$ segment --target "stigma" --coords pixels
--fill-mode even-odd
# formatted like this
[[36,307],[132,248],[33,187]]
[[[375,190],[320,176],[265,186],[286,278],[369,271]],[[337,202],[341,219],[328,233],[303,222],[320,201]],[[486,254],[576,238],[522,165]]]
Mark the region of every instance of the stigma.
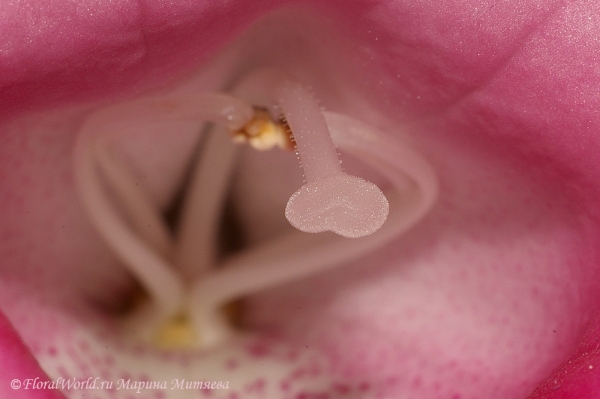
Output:
[[[92,224],[147,294],[148,302],[134,310],[125,323],[143,341],[161,348],[211,348],[241,334],[226,309],[228,304],[268,288],[342,265],[349,260],[367,253],[397,237],[414,225],[430,210],[437,196],[437,181],[434,169],[416,150],[402,142],[389,140],[385,133],[346,115],[322,110],[315,96],[301,83],[276,74],[266,86],[250,78],[231,93],[200,93],[193,95],[145,98],[98,111],[84,123],[75,146],[74,173],[82,202]],[[275,148],[297,152],[306,182],[289,198],[284,215],[296,231],[256,246],[245,248],[225,258],[216,257],[218,219],[234,169],[238,145],[244,143],[261,152]],[[198,131],[205,122],[225,128],[230,135],[216,129],[204,139],[203,156],[196,160],[194,177],[186,191],[179,223],[172,232],[162,213],[132,176],[132,171],[114,149],[114,141],[124,128],[142,122],[168,123],[183,120],[198,123]],[[351,155],[373,169],[387,180],[385,193],[375,183],[343,172],[337,149]],[[250,104],[242,96],[250,91],[261,92],[267,104]]]

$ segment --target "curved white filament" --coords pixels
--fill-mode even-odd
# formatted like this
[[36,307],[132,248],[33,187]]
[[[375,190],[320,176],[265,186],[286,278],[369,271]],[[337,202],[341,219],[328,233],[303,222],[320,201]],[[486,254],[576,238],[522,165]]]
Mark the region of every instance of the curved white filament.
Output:
[[[143,240],[124,222],[103,190],[103,183],[98,175],[95,160],[95,148],[100,137],[104,140],[111,136],[116,136],[141,121],[148,123],[153,121],[184,120],[217,122],[233,129],[240,128],[252,118],[253,110],[250,105],[239,99],[220,94],[201,94],[196,96],[151,98],[105,108],[90,116],[82,127],[75,146],[74,156],[75,176],[84,207],[97,230],[146,290],[158,308],[159,318],[167,318],[182,310],[185,301],[184,284],[182,279],[171,267],[165,257],[159,255],[151,245]],[[110,174],[110,159],[102,158],[103,170],[104,174]],[[117,179],[127,179],[126,175],[117,173]],[[121,185],[113,182],[114,187]]]
[[[176,265],[186,277],[197,278],[210,269],[215,261],[215,252],[218,224],[224,202],[229,179],[233,171],[238,148],[220,126],[213,126],[204,139],[200,150],[201,154],[194,167],[182,208],[179,226],[176,235],[174,258]],[[246,77],[234,85],[233,94],[240,97],[246,97],[255,93],[257,88],[253,81]],[[240,126],[228,126],[231,132],[237,130]]]
[[183,287],[179,278],[171,269],[164,258],[160,257],[149,244],[140,239],[122,219],[102,189],[102,183],[96,172],[96,166],[93,160],[93,149],[91,133],[96,133],[91,129],[82,131],[75,149],[75,176],[84,206],[91,221],[104,239],[128,268],[133,275],[137,278],[158,305],[160,314],[165,316],[175,313],[180,307],[183,300]]
[[156,251],[163,257],[168,258],[172,252],[173,240],[165,221],[161,216],[160,210],[156,204],[149,200],[148,195],[136,182],[126,166],[111,150],[105,137],[98,137],[94,146],[94,152],[98,167],[103,176],[106,183],[118,198],[136,232]]
[[[434,169],[420,154],[410,147],[361,122],[340,114],[323,112],[335,144],[341,149],[355,155],[378,171],[388,179],[394,189],[386,193],[391,207],[387,223],[376,233],[350,242],[346,239],[332,235],[326,237],[295,232],[259,247],[250,249],[226,260],[222,266],[193,285],[190,297],[192,315],[198,325],[209,325],[220,306],[234,299],[251,294],[272,286],[297,279],[341,264],[383,245],[415,225],[432,207],[437,197],[438,183]],[[220,338],[217,331],[213,334],[209,332],[203,338],[208,340],[207,344],[213,344]]]
[[185,277],[196,278],[213,266],[215,262],[218,230],[218,226],[229,182],[229,177],[232,173],[238,148],[232,142],[227,132],[220,131],[216,126],[204,136],[200,156],[194,168],[184,201],[176,236],[174,255],[174,262]]

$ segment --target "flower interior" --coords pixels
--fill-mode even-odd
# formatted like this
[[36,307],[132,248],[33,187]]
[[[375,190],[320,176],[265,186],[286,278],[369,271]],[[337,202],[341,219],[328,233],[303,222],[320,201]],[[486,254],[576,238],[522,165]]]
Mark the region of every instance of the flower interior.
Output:
[[[224,311],[226,305],[261,290],[343,264],[350,257],[360,256],[380,246],[410,227],[425,215],[435,201],[437,186],[434,170],[421,155],[406,145],[385,145],[385,134],[347,116],[328,112],[326,117],[315,98],[302,84],[280,76],[277,72],[262,70],[251,74],[232,91],[237,95],[264,96],[269,103],[254,106],[237,97],[221,93],[205,93],[148,98],[108,107],[94,113],[84,123],[75,146],[74,171],[82,200],[92,224],[139,283],[150,302],[133,310],[134,315],[127,315],[128,329],[139,335],[142,341],[164,347],[174,346],[208,348],[228,340],[235,333]],[[283,242],[242,249],[232,254],[219,254],[214,237],[218,233],[216,224],[228,188],[237,153],[230,135],[238,142],[241,132],[245,132],[254,148],[264,150],[279,143],[294,142],[303,169],[306,183],[287,201],[285,216],[301,232],[316,233],[331,231],[345,238],[319,237],[320,245],[307,241],[304,234],[289,234]],[[192,185],[186,188],[185,208],[172,235],[162,213],[123,161],[111,148],[111,142],[140,122],[161,124],[185,121],[197,122],[199,131],[205,121],[229,129],[229,135],[216,127],[202,135],[205,157],[198,158]],[[343,172],[332,136],[338,140],[340,147],[374,167],[392,186],[393,212],[389,225],[377,235],[389,215],[389,202],[376,184]],[[282,114],[265,119],[264,111],[257,110],[269,109]],[[346,239],[372,236],[371,238],[354,243]],[[281,247],[289,248],[287,253],[281,255]],[[306,255],[314,250],[317,256]]]
[[[395,41],[377,31],[358,47],[337,32],[353,32],[352,20],[338,23],[293,10],[263,18],[200,70],[187,70],[150,93],[126,91],[108,103],[51,111],[10,122],[2,148],[7,191],[3,193],[8,210],[1,296],[4,311],[50,379],[98,379],[115,384],[94,389],[62,389],[68,398],[319,397],[524,397],[567,356],[588,319],[593,273],[580,266],[589,262],[591,229],[579,190],[564,190],[564,181],[582,185],[564,159],[577,151],[551,152],[553,137],[520,134],[519,118],[507,129],[512,102],[496,100],[512,80],[509,66],[492,55],[482,69],[463,65],[472,53],[464,52],[450,64],[445,57],[461,40],[441,39],[437,29],[407,29],[425,36]],[[170,390],[172,381],[221,381],[220,390],[193,384]],[[387,40],[393,56],[377,58],[371,50]],[[496,62],[510,71],[491,77],[481,77]],[[406,23],[423,24],[438,18],[430,13]],[[136,385],[168,380],[168,388]],[[116,388],[119,381],[135,383],[127,389]],[[407,60],[395,70],[399,54]],[[336,13],[325,6],[316,14]]]

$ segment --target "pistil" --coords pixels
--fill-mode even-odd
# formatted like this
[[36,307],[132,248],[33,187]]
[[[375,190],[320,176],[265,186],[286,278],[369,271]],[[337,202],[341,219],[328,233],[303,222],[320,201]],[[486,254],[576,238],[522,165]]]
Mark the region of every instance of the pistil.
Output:
[[389,210],[388,201],[376,185],[361,178],[344,173],[326,122],[317,102],[311,93],[298,83],[286,81],[276,92],[283,112],[292,131],[306,179],[306,184],[293,194],[286,206],[285,215],[289,222],[298,230],[311,233],[330,231],[345,237],[354,238],[371,235],[381,227],[387,218]]

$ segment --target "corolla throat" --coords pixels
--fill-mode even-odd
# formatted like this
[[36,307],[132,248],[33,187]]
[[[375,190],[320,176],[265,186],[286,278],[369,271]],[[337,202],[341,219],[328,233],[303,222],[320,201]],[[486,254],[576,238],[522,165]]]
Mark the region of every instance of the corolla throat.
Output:
[[[403,143],[390,143],[383,132],[345,115],[322,110],[313,94],[302,83],[274,74],[267,88],[264,83],[265,72],[260,79],[250,78],[231,93],[204,93],[146,98],[102,109],[89,117],[82,127],[75,150],[75,175],[82,202],[94,227],[143,288],[150,300],[143,308],[137,308],[128,319],[142,340],[163,346],[212,347],[238,334],[223,309],[226,304],[272,286],[304,277],[339,265],[384,244],[416,224],[431,208],[437,195],[437,181],[434,169],[416,150]],[[288,201],[284,215],[298,231],[254,247],[245,248],[219,261],[207,254],[214,250],[213,214],[217,213],[236,155],[234,143],[247,142],[256,149],[263,150],[272,148],[295,149],[303,168],[306,182]],[[176,231],[171,232],[159,208],[133,177],[127,165],[111,148],[113,140],[137,123],[162,123],[181,120],[203,123],[208,122],[226,127],[231,134],[216,133],[207,138],[208,151],[204,159],[198,161],[201,168],[198,178],[188,197],[198,200],[189,202]],[[337,148],[370,166],[390,183],[386,194],[376,185],[360,177],[347,174],[341,168]],[[243,99],[248,92],[263,92],[266,104],[252,104]],[[311,235],[330,230],[338,235]]]

